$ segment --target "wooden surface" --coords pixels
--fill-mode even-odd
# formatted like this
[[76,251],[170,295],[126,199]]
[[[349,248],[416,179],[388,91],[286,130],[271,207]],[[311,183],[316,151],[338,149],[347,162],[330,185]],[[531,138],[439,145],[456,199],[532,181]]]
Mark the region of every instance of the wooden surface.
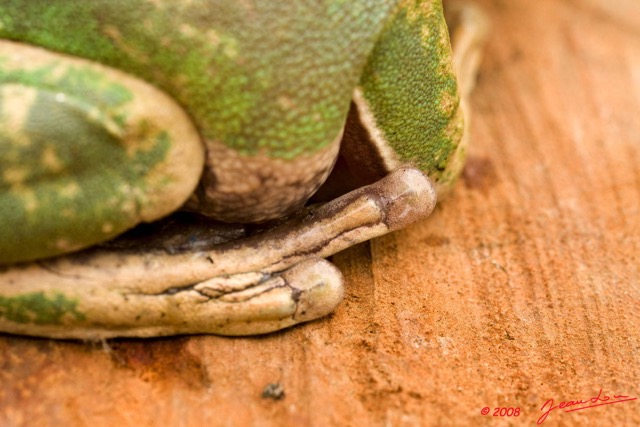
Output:
[[[348,290],[345,302],[327,319],[260,338],[232,339],[206,336],[140,341],[111,341],[105,345],[0,336],[0,425],[212,426],[217,425],[305,426],[534,425],[546,400],[585,400],[599,393],[640,397],[640,3],[635,0],[489,0],[480,2],[492,20],[492,31],[474,99],[474,140],[467,169],[453,196],[442,202],[432,218],[409,229],[354,248],[333,258],[346,275]],[[553,411],[543,425],[640,425],[640,399],[573,412]],[[521,408],[520,417],[492,417],[494,407]],[[279,384],[285,394],[280,400],[261,395],[268,384]],[[480,415],[483,407],[490,407],[490,415]]]

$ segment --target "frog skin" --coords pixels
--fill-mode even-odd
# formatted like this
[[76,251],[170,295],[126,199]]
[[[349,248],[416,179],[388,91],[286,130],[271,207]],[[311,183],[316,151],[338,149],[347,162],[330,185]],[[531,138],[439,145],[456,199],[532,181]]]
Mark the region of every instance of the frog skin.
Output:
[[[266,333],[323,316],[335,309],[344,294],[341,273],[324,258],[350,246],[406,226],[431,214],[438,195],[449,191],[463,165],[466,138],[448,34],[440,1],[370,0],[329,0],[316,2],[208,0],[111,0],[34,2],[29,0],[4,0],[0,6],[0,331],[57,338],[98,339],[121,336],[145,337],[192,333],[243,335]],[[246,237],[180,250],[138,247],[116,248],[93,245],[108,241],[138,224],[156,220],[182,208],[228,223],[259,223],[285,217]],[[340,150],[341,175],[321,188],[327,203],[303,207],[331,173]],[[351,184],[336,191],[334,184],[340,181]],[[473,31],[461,39],[478,40]],[[475,44],[464,42],[466,52]]]

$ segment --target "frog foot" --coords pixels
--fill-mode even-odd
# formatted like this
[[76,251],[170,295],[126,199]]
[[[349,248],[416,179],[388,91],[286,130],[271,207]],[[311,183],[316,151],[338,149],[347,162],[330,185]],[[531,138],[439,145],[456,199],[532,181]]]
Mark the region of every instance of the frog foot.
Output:
[[144,337],[199,333],[230,335],[250,335],[270,332],[324,316],[335,309],[344,294],[341,273],[324,258],[355,244],[404,227],[430,214],[436,204],[436,193],[430,179],[414,168],[401,168],[375,183],[358,189],[323,205],[311,207],[281,224],[249,237],[213,246],[207,250],[192,250],[175,254],[159,251],[94,249],[50,260],[6,267],[0,273],[0,330],[11,333],[59,338],[98,339],[129,336]]

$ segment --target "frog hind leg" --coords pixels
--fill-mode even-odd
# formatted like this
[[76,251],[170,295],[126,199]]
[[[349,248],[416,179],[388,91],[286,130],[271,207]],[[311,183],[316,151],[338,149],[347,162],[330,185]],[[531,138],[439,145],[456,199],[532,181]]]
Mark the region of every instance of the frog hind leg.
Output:
[[435,207],[436,195],[431,181],[415,168],[400,168],[376,183],[361,188],[323,205],[310,207],[284,222],[246,238],[216,245],[207,250],[200,248],[178,253],[96,249],[47,261],[12,266],[0,272],[0,330],[5,332],[57,338],[97,339],[120,336],[136,336],[141,337],[201,333],[228,335],[248,335],[266,333],[323,316],[333,311],[343,296],[342,278],[338,270],[323,258],[358,243],[398,229],[428,215]]
[[[442,5],[439,0],[400,1],[395,14],[387,23],[379,37],[362,75],[359,85],[355,91],[346,129],[342,161],[357,179],[376,179],[403,165],[411,165],[420,169],[434,181],[439,195],[444,195],[450,190],[463,166],[467,138],[463,138],[464,129],[463,110],[460,105],[460,94],[468,96],[471,86],[466,78],[475,75],[475,70],[457,73],[465,80],[456,79],[454,65],[460,64],[459,58],[470,58],[467,52],[452,53],[447,26],[444,19]],[[457,38],[466,41],[474,38],[473,27],[467,37]]]
[[189,196],[197,184],[204,160],[204,152],[198,134],[188,117],[176,103],[156,89],[119,71],[87,61],[0,39],[0,264],[32,260],[77,250],[111,238],[140,222],[154,220],[178,208]]

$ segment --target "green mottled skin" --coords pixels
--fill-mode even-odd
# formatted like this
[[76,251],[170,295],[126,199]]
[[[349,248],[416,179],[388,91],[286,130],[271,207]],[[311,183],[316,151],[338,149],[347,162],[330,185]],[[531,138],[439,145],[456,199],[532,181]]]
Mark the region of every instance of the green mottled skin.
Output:
[[21,0],[11,0],[0,3],[0,37],[23,41],[95,60],[129,72],[155,84],[172,95],[190,111],[205,136],[247,153],[266,148],[271,155],[289,158],[323,146],[332,141],[343,123],[352,92],[377,35],[393,7],[394,1],[348,1],[300,2],[278,1],[245,2],[228,1],[110,0],[37,2]]
[[[117,137],[102,126],[107,117],[89,118],[96,105],[102,105],[104,111],[109,111],[116,124],[126,120],[118,108],[126,105],[132,96],[126,89],[113,82],[105,81],[102,76],[89,70],[70,69],[60,73],[53,66],[26,70],[9,70],[0,66],[0,83],[39,88],[22,128],[31,134],[30,144],[20,143],[20,135],[0,126],[0,165],[16,165],[27,172],[18,186],[9,180],[5,174],[0,173],[0,207],[3,227],[0,243],[0,259],[5,262],[38,258],[61,252],[60,242],[64,242],[62,252],[67,248],[75,249],[116,236],[138,221],[137,210],[121,208],[128,202],[131,183],[135,183],[143,191],[146,183],[138,177],[145,170],[163,159],[169,145],[166,134],[159,131],[152,146],[130,155]],[[48,149],[55,153],[57,163],[53,168],[42,164],[43,154]],[[0,125],[6,109],[16,108],[4,101],[0,90]],[[62,106],[54,99],[60,91],[73,101]],[[65,221],[53,221],[52,217],[63,214]],[[109,228],[103,230],[104,218],[108,218]],[[73,135],[73,144],[66,144],[69,135]],[[38,208],[29,209],[30,203]],[[76,189],[66,192],[59,189]],[[132,164],[137,167],[121,167]]]
[[[170,95],[187,111],[205,140],[219,142],[245,155],[264,155],[291,160],[331,144],[344,124],[354,88],[360,86],[381,130],[400,160],[418,166],[433,178],[448,183],[453,178],[448,166],[460,140],[461,128],[456,85],[450,62],[450,48],[439,0],[331,0],[307,2],[274,1],[152,0],[58,0],[54,1],[4,0],[0,3],[0,39],[14,40],[106,64],[147,81]],[[136,174],[162,160],[169,141],[159,133],[152,147],[127,159],[114,134],[89,115],[96,103],[110,111],[110,118],[118,127],[127,121],[119,106],[127,104],[129,94],[115,82],[98,82],[90,72],[71,70],[55,75],[47,69],[7,70],[0,59],[0,85],[16,82],[39,90],[24,126],[37,128],[39,122],[52,122],[56,115],[64,116],[61,134],[75,135],[73,143],[65,145],[61,136],[59,157],[64,160],[66,153],[82,153],[84,146],[98,147],[64,165],[65,173],[49,184],[46,171],[30,160],[35,149],[41,154],[51,137],[26,147],[20,146],[19,137],[2,130],[2,112],[13,107],[0,101],[0,167],[31,165],[28,181],[41,206],[37,213],[28,211],[24,193],[16,193],[14,184],[0,173],[0,264],[61,254],[60,238],[71,250],[104,240],[134,225],[126,212],[112,212],[95,201],[117,196],[122,183],[131,182],[143,187]],[[61,226],[51,222],[50,213],[60,214],[61,189],[76,182],[81,188],[68,215],[84,214]],[[77,100],[73,109],[55,109],[53,100],[58,92],[73,95]],[[114,168],[124,172],[115,177],[109,175]]]
[[55,292],[49,295],[42,292],[33,292],[8,297],[0,296],[0,317],[12,322],[25,324],[31,323],[43,325],[60,325],[64,324],[66,318],[72,318],[76,321],[81,321],[85,319],[84,314],[77,310],[78,301],[70,298],[60,292]]
[[[423,14],[412,13],[411,8],[400,10],[386,26],[363,73],[361,85],[379,126],[402,160],[413,163],[424,171],[428,171],[435,181],[449,178],[442,176],[462,136],[462,122],[454,120],[458,106],[457,84],[449,59],[450,49],[446,27],[440,25],[443,13],[441,5],[436,1],[429,13]],[[424,43],[406,43],[407,38],[414,40],[424,39]],[[424,35],[425,27],[428,32]]]
[[[206,136],[248,153],[265,148],[274,156],[291,157],[323,146],[332,140],[342,125],[351,95],[380,30],[394,11],[395,1],[343,0],[316,2],[265,1],[259,2],[109,0],[37,2],[21,0],[7,0],[0,5],[0,37],[24,41],[95,60],[128,71],[160,86],[186,106]],[[427,24],[434,28],[434,44],[410,58],[420,60],[410,68],[412,72],[429,75],[429,81],[420,84],[435,84],[439,91],[425,95],[434,99],[429,106],[437,108],[442,89],[455,97],[455,80],[449,70],[437,69],[443,57],[448,58],[448,50],[439,39],[443,30],[441,10],[435,10],[437,17]],[[418,25],[408,26],[402,13],[394,20],[393,35],[375,51],[397,54],[408,46],[406,32],[420,31]],[[433,129],[447,127],[446,118],[431,117],[422,128]],[[397,98],[399,115],[412,112],[411,103],[403,105],[402,98]],[[278,100],[287,97],[296,107],[292,112]],[[405,99],[415,96],[415,85],[409,84],[403,89],[411,91]],[[389,67],[398,63],[390,60]]]

